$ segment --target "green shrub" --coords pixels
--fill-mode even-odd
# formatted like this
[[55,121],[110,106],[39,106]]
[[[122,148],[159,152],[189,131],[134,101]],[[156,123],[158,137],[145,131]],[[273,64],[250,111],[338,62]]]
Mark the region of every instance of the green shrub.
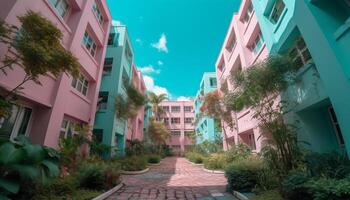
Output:
[[231,192],[234,190],[244,192],[249,192],[257,186],[258,182],[258,176],[261,171],[264,168],[263,163],[259,158],[253,157],[249,157],[249,158],[231,163],[225,170],[225,175],[228,181],[228,191]]
[[231,148],[226,152],[225,153],[227,162],[234,162],[232,161],[248,158],[251,154],[251,150],[247,145],[240,143],[241,144],[231,146]]
[[105,174],[106,179],[105,182],[105,187],[108,189],[113,187],[119,184],[121,180],[120,179],[120,173],[121,167],[120,163],[116,162],[108,162],[104,172]]
[[278,190],[268,190],[270,191],[266,191],[251,198],[249,199],[254,200],[283,200],[283,197],[279,194]]
[[215,170],[220,169],[224,169],[226,167],[227,163],[225,154],[221,153],[212,153],[214,154],[210,154],[207,158],[204,159],[204,167],[207,169]]
[[90,200],[96,197],[102,193],[98,191],[97,191],[81,189],[77,189],[73,193],[62,195],[64,196],[51,193],[37,195],[32,198],[32,200],[49,200],[47,199],[54,200],[65,200],[69,199],[78,200]]
[[306,200],[311,199],[307,191],[307,187],[306,189],[305,184],[306,183],[310,180],[310,176],[306,172],[299,170],[295,170],[297,171],[291,171],[282,183],[282,190],[283,196],[287,198],[287,199],[291,199]]
[[31,198],[35,200],[48,199],[59,199],[59,197],[67,197],[71,195],[78,188],[79,184],[76,177],[71,175],[62,178],[58,178],[49,184],[38,184],[35,189],[35,196]]
[[152,154],[154,155],[149,155],[148,158],[148,163],[154,164],[159,163],[160,163],[161,157],[158,155],[156,155]]
[[129,156],[131,157],[127,157],[120,160],[121,164],[122,170],[129,171],[138,171],[143,170],[147,168],[147,158],[143,156]]
[[313,200],[341,200],[350,199],[350,178],[347,178],[339,180],[333,179],[322,178],[315,180],[311,180],[307,183],[305,185],[309,194],[311,195]]
[[198,153],[193,152],[189,152],[185,154],[185,157],[190,161],[197,164],[202,164],[204,160],[204,156]]
[[259,172],[257,178],[257,186],[254,191],[257,192],[269,191],[278,188],[279,184],[279,180],[275,172],[273,171],[265,165],[264,166]]
[[83,188],[90,189],[101,190],[105,188],[106,174],[105,176],[106,167],[107,167],[104,163],[100,162],[98,163],[85,163],[80,166],[78,170],[77,177],[78,183],[79,181],[79,186]]

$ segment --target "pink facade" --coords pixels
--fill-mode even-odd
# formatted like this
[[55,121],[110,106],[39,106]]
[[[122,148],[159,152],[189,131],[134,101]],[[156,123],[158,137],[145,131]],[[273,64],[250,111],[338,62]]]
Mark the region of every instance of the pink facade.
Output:
[[181,154],[195,142],[186,135],[193,133],[194,129],[194,124],[193,126],[194,118],[194,105],[193,101],[163,101],[160,105],[164,112],[161,116],[161,120],[163,120],[166,126],[170,133],[170,137],[167,142],[169,146],[175,154]]
[[[268,52],[261,34],[259,25],[252,5],[250,0],[242,0],[239,12],[234,14],[220,54],[216,63],[216,74],[218,82],[218,88],[221,90],[227,86],[228,90],[232,90],[234,87],[227,77],[232,73],[240,70],[244,70],[253,64],[267,57]],[[249,108],[237,113],[232,113],[232,119],[235,123],[235,126],[232,130],[230,127],[224,126],[225,131],[223,131],[224,135],[223,137],[224,149],[227,150],[231,145],[238,144],[238,142],[242,142],[250,146],[255,151],[259,152],[262,149],[263,139],[259,138],[260,134],[257,122],[252,117],[252,112]]]
[[[137,140],[142,141],[144,137],[144,112],[145,110],[143,105],[139,110],[137,115],[135,118],[131,119],[128,120],[128,132],[126,138],[127,141],[133,140]],[[134,86],[141,94],[146,95],[146,90],[145,83],[144,83],[142,74],[133,64],[133,68],[132,81]]]
[[[111,20],[111,15],[105,0],[38,0],[34,1],[12,0],[10,1],[0,1],[0,17],[8,23],[18,26],[20,25],[17,16],[25,14],[29,9],[39,13],[48,19],[60,29],[63,33],[62,44],[65,48],[73,53],[78,59],[81,66],[81,78],[74,80],[71,76],[64,74],[57,78],[48,75],[40,78],[42,86],[31,82],[26,83],[19,98],[18,105],[13,108],[13,113],[22,110],[28,111],[20,117],[17,116],[12,129],[9,133],[11,138],[15,137],[18,133],[18,128],[34,142],[40,144],[52,147],[58,147],[59,136],[65,137],[71,134],[73,125],[80,124],[93,125],[98,97],[98,92],[100,85],[103,65]],[[7,70],[8,75],[0,74],[0,86],[9,89],[13,88],[24,78],[24,71],[19,67],[14,67],[14,70]],[[5,48],[2,44],[0,47],[0,56],[3,57],[5,53]],[[25,131],[22,128],[24,123]]]

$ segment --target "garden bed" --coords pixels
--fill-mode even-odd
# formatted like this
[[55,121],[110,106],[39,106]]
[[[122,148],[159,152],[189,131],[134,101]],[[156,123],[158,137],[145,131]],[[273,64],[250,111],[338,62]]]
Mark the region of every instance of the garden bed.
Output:
[[145,173],[149,171],[149,168],[146,168],[146,169],[138,171],[127,171],[123,170],[119,171],[122,173],[120,174],[129,175],[136,175]]
[[204,164],[203,163],[199,163],[197,164],[192,162],[187,159],[186,160],[187,162],[195,166],[204,166]]
[[148,163],[149,166],[158,166],[162,163],[158,162],[160,163]]
[[125,185],[122,183],[121,183],[119,184],[113,188],[102,194],[92,199],[93,200],[103,200],[105,199],[117,191],[122,187]]
[[226,173],[222,170],[216,170],[206,169],[203,165],[203,168],[202,168],[205,172],[217,174],[223,174]]

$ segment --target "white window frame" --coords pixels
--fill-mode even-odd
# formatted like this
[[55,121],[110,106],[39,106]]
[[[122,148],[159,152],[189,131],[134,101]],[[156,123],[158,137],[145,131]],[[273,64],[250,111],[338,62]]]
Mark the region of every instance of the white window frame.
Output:
[[104,18],[100,9],[97,3],[96,2],[95,0],[92,8],[92,10],[96,18],[100,25],[103,25],[104,22]]
[[248,23],[249,22],[252,15],[254,9],[253,8],[252,2],[249,2],[248,8],[247,9],[244,15],[243,20],[244,23]]
[[[62,121],[61,125],[59,138],[62,138],[63,135],[63,138],[67,138],[68,136],[69,131],[71,131],[71,136],[75,136],[73,135],[77,134],[75,130],[75,127],[79,124],[68,119],[64,118]],[[65,126],[63,128],[63,126],[65,122]]]
[[[181,119],[176,117],[175,118],[171,118],[171,124],[180,124],[181,123]],[[178,120],[178,121],[177,122],[177,120]]]
[[70,6],[67,0],[48,0],[50,5],[52,6],[60,17],[64,18],[67,14],[69,12]]
[[73,78],[71,86],[75,89],[80,93],[84,95],[85,96],[89,95],[88,94],[89,86],[89,81],[86,77],[81,74],[80,74],[78,79],[74,78]]
[[[312,62],[313,61],[310,51],[309,51],[305,42],[301,37],[300,39],[303,43],[305,46],[302,47],[304,48],[299,48],[298,46],[298,42],[300,42],[299,40],[292,49],[291,52],[294,50],[296,53],[295,57],[292,57],[292,61],[294,62],[299,59],[301,59],[303,66],[305,66],[307,64]],[[304,53],[307,53],[307,51],[309,55],[310,53],[310,58],[307,60],[304,55]],[[301,65],[300,67],[302,67]]]
[[251,47],[251,51],[255,54],[253,55],[257,55],[260,51],[263,46],[264,42],[264,40],[260,31],[259,33],[254,40],[254,41]]
[[[171,112],[173,113],[177,113],[181,112],[181,106],[171,106]],[[175,108],[176,108],[176,109],[175,110]],[[177,108],[178,108],[178,109],[177,110]]]
[[[276,0],[269,16],[270,23],[271,21],[273,24],[277,24],[281,18],[282,14],[286,7],[284,2],[282,1],[284,0]],[[279,13],[278,18],[276,19],[271,18],[277,13]],[[279,6],[278,7],[278,8],[275,7]],[[281,9],[283,10],[280,10]]]
[[92,57],[95,57],[97,49],[97,46],[93,39],[89,34],[87,31],[85,31],[83,37],[82,43],[84,46],[89,52]]
[[192,106],[184,106],[184,112],[192,112],[193,108]]

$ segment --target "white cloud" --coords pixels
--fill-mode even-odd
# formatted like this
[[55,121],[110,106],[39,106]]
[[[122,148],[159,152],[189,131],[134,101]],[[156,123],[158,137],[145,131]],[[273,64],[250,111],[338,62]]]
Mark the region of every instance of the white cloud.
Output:
[[137,68],[144,74],[153,74],[151,73],[159,74],[160,72],[160,70],[159,69],[155,69],[152,65],[147,65],[149,66],[139,67]]
[[118,26],[122,25],[122,22],[117,20],[112,20],[112,25],[114,26]]
[[143,41],[139,38],[137,38],[136,40],[136,44],[137,43],[142,46],[143,45]]
[[146,75],[144,76],[143,77],[145,84],[146,87],[148,91],[150,91],[156,94],[156,95],[165,94],[169,97],[170,97],[170,95],[167,89],[165,88],[154,84],[154,79],[151,77]]
[[164,63],[160,60],[158,60],[157,63],[159,66],[163,65]]
[[154,48],[158,49],[159,52],[163,52],[168,53],[168,49],[166,45],[167,43],[166,35],[163,32],[161,36],[162,37],[160,37],[158,42],[157,43],[153,43],[150,45]]
[[190,101],[192,98],[191,97],[181,96],[177,98],[177,101]]

